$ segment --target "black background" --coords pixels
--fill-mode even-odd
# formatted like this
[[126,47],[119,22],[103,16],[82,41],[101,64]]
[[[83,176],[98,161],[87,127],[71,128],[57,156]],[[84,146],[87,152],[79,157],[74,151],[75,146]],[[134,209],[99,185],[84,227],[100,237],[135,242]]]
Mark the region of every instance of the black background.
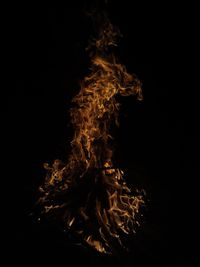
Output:
[[[149,200],[145,224],[133,242],[130,255],[116,259],[108,257],[100,257],[94,253],[73,245],[54,225],[43,223],[35,223],[29,215],[36,197],[36,189],[43,179],[45,173],[42,167],[43,162],[50,162],[56,158],[66,159],[70,148],[69,144],[74,130],[70,127],[69,113],[70,101],[79,89],[79,83],[88,72],[89,66],[89,59],[85,48],[93,32],[91,20],[84,14],[91,1],[76,1],[63,7],[31,5],[17,5],[9,8],[7,18],[9,22],[9,38],[8,55],[12,58],[9,62],[10,77],[7,83],[9,88],[5,93],[2,103],[2,110],[5,135],[2,140],[8,157],[6,161],[8,164],[6,173],[5,202],[9,220],[11,238],[7,238],[9,246],[8,253],[16,262],[28,264],[39,263],[47,265],[55,261],[57,265],[81,262],[90,266],[117,262],[126,266],[178,266],[193,266],[197,261],[197,211],[198,189],[197,184],[199,169],[199,138],[196,87],[192,83],[195,75],[194,66],[190,61],[196,58],[196,20],[195,9],[183,4],[175,6],[168,2],[154,4],[108,0],[107,9],[112,22],[119,27],[123,37],[119,42],[115,52],[130,73],[135,73],[143,84],[144,101],[139,103],[132,97],[121,99],[120,127],[116,132],[116,157],[119,164],[126,172],[129,184],[138,184],[146,189]],[[14,86],[11,86],[10,80],[14,81]]]

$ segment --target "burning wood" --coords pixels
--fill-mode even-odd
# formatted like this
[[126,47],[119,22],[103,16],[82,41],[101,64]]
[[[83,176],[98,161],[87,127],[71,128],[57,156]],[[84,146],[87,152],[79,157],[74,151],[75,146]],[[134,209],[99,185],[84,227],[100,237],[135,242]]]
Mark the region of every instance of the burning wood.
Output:
[[127,73],[126,68],[118,62],[117,58],[111,52],[111,47],[116,45],[116,40],[119,33],[108,20],[106,20],[97,38],[93,40],[89,49],[93,51],[90,53],[91,61],[90,74],[83,81],[79,92],[72,101],[74,106],[71,110],[71,119],[74,129],[74,136],[71,144],[72,150],[67,163],[63,163],[59,160],[55,160],[52,166],[45,164],[47,171],[47,175],[44,185],[40,187],[41,195],[39,201],[42,205],[43,209],[43,213],[55,215],[62,219],[67,229],[79,235],[82,240],[90,246],[103,253],[112,253],[118,249],[124,247],[124,241],[128,234],[135,233],[139,224],[140,208],[144,203],[142,193],[135,190],[131,190],[127,185],[123,177],[123,172],[119,169],[114,167],[112,161],[113,155],[111,143],[110,126],[113,121],[118,125],[118,114],[120,106],[116,97],[118,95],[127,96],[135,94],[140,101],[142,98],[141,82],[135,76]]

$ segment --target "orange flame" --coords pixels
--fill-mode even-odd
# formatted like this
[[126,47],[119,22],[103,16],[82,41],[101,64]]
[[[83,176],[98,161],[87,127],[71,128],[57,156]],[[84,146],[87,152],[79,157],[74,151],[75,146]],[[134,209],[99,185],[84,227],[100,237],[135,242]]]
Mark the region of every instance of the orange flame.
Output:
[[42,195],[39,201],[44,205],[44,213],[52,214],[56,214],[62,217],[66,228],[76,233],[90,246],[103,253],[112,253],[122,247],[124,247],[123,242],[127,235],[135,232],[139,222],[140,208],[144,203],[143,197],[141,192],[135,190],[135,194],[126,184],[123,177],[123,172],[119,169],[113,167],[112,160],[112,151],[111,142],[112,136],[109,134],[111,122],[114,121],[118,125],[118,118],[119,104],[116,98],[117,95],[128,96],[134,94],[140,101],[142,98],[141,82],[133,75],[128,74],[125,67],[118,62],[116,58],[110,51],[110,47],[115,46],[117,37],[119,33],[108,20],[99,34],[99,35],[91,44],[90,49],[95,47],[91,56],[91,73],[82,81],[80,92],[73,99],[74,106],[71,110],[71,116],[74,129],[74,136],[71,143],[72,151],[67,163],[63,164],[60,160],[55,160],[51,168],[47,163],[44,167],[48,170],[44,186],[39,187]]

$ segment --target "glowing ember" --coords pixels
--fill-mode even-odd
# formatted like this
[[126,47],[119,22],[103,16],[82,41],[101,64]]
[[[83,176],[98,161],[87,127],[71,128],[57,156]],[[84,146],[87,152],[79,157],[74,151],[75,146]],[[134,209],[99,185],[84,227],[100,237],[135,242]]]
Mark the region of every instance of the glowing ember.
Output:
[[41,212],[53,215],[62,219],[66,228],[77,235],[82,241],[100,252],[107,253],[113,253],[124,247],[124,243],[129,233],[135,233],[139,224],[140,212],[140,208],[144,203],[142,193],[137,190],[131,190],[126,184],[123,178],[123,172],[119,169],[114,167],[112,163],[112,150],[111,141],[112,137],[109,133],[111,124],[113,121],[118,125],[118,118],[119,104],[116,98],[117,95],[128,96],[134,94],[140,101],[142,98],[141,83],[135,76],[128,74],[125,67],[121,65],[110,51],[111,47],[116,45],[116,39],[119,34],[110,22],[106,20],[98,36],[90,45],[91,55],[91,73],[82,81],[80,92],[73,99],[74,106],[71,110],[71,117],[74,130],[74,136],[71,143],[72,151],[67,163],[65,164],[59,160],[55,160],[52,166],[44,165],[47,171],[47,175],[44,185],[40,187],[41,196],[39,202],[43,208]]

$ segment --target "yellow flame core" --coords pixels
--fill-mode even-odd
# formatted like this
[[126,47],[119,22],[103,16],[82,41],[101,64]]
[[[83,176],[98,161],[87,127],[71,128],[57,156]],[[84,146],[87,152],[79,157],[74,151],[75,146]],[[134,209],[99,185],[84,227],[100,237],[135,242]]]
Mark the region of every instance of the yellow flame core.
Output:
[[118,32],[111,23],[107,21],[97,37],[90,46],[95,48],[91,57],[91,73],[82,81],[80,92],[73,99],[74,106],[71,110],[71,116],[74,129],[74,136],[71,144],[72,148],[72,152],[67,163],[63,164],[60,160],[55,160],[52,168],[47,164],[43,165],[47,170],[47,174],[44,186],[39,188],[42,194],[40,201],[44,207],[44,213],[49,213],[56,214],[62,217],[66,228],[70,229],[79,236],[90,246],[103,253],[112,253],[122,247],[124,247],[123,241],[129,233],[135,233],[136,229],[139,224],[140,207],[144,204],[142,193],[137,190],[131,190],[127,185],[123,177],[123,173],[120,169],[113,167],[112,160],[112,148],[110,142],[113,137],[109,134],[111,122],[114,121],[118,125],[118,118],[119,104],[116,98],[117,95],[128,96],[134,94],[140,101],[142,98],[141,82],[133,75],[128,74],[125,67],[119,63],[114,55],[109,52],[110,47],[116,45],[116,39]]

